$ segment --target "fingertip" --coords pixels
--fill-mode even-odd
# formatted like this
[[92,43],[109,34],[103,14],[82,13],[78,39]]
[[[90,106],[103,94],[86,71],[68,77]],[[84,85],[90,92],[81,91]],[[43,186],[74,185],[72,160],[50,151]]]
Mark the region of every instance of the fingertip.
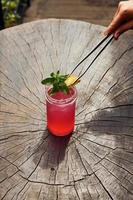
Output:
[[106,31],[105,30],[103,34],[105,35],[103,36],[108,36],[109,34],[108,30],[107,30]]
[[107,36],[111,35],[113,32],[113,26],[111,25],[110,24],[104,32],[104,35]]
[[119,38],[120,34],[121,33],[117,31],[117,32],[114,33],[114,38],[117,40]]

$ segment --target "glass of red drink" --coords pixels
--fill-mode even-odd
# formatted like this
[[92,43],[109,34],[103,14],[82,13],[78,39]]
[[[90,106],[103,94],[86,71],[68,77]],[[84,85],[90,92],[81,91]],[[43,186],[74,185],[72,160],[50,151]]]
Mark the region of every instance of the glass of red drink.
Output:
[[75,111],[77,95],[77,91],[75,87],[70,87],[69,90],[68,94],[66,94],[62,92],[56,92],[56,93],[51,95],[50,93],[51,89],[47,87],[46,88],[46,103],[47,121],[47,127],[49,131],[53,134],[57,136],[65,136],[69,134],[74,130],[75,116]]

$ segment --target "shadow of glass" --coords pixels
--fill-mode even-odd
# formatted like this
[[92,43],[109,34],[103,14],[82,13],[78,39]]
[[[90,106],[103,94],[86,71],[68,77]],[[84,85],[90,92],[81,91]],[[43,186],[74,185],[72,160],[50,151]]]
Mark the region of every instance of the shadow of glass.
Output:
[[[37,152],[37,154],[35,153],[34,155],[33,162],[41,168],[44,169],[51,168],[51,170],[55,170],[55,169],[63,160],[64,159],[66,150],[68,146],[69,141],[71,137],[71,134],[67,136],[61,137],[59,137],[55,136],[48,132],[48,134],[46,138],[46,134],[44,134],[45,136],[42,137],[41,140],[36,147],[34,152]],[[38,155],[41,155],[40,159],[41,157],[39,164],[38,161]],[[40,142],[42,143],[40,146]]]

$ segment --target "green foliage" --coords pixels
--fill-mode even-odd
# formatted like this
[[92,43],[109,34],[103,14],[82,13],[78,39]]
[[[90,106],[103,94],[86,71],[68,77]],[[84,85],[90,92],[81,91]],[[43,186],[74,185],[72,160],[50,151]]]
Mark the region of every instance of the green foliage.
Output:
[[14,25],[17,24],[20,18],[20,17],[16,12],[16,11],[18,4],[19,0],[2,0],[2,6],[4,17],[5,27],[9,27]]
[[43,80],[42,81],[41,83],[45,85],[52,85],[51,95],[52,94],[53,94],[60,91],[64,92],[66,94],[68,93],[69,89],[67,85],[66,86],[65,81],[68,77],[68,75],[61,75],[59,71],[56,72],[58,73],[52,73],[49,75],[51,76]]

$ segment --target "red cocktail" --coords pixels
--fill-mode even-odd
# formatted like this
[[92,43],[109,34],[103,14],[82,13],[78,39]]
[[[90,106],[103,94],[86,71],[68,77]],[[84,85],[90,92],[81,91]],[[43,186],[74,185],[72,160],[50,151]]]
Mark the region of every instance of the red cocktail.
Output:
[[70,87],[72,88],[69,88],[69,93],[67,94],[62,93],[64,92],[56,92],[56,93],[52,95],[48,94],[50,93],[50,89],[46,88],[46,100],[47,118],[47,127],[49,131],[53,134],[57,136],[64,136],[69,134],[73,131],[74,127],[75,117],[75,107],[77,95],[77,91],[74,87]]

